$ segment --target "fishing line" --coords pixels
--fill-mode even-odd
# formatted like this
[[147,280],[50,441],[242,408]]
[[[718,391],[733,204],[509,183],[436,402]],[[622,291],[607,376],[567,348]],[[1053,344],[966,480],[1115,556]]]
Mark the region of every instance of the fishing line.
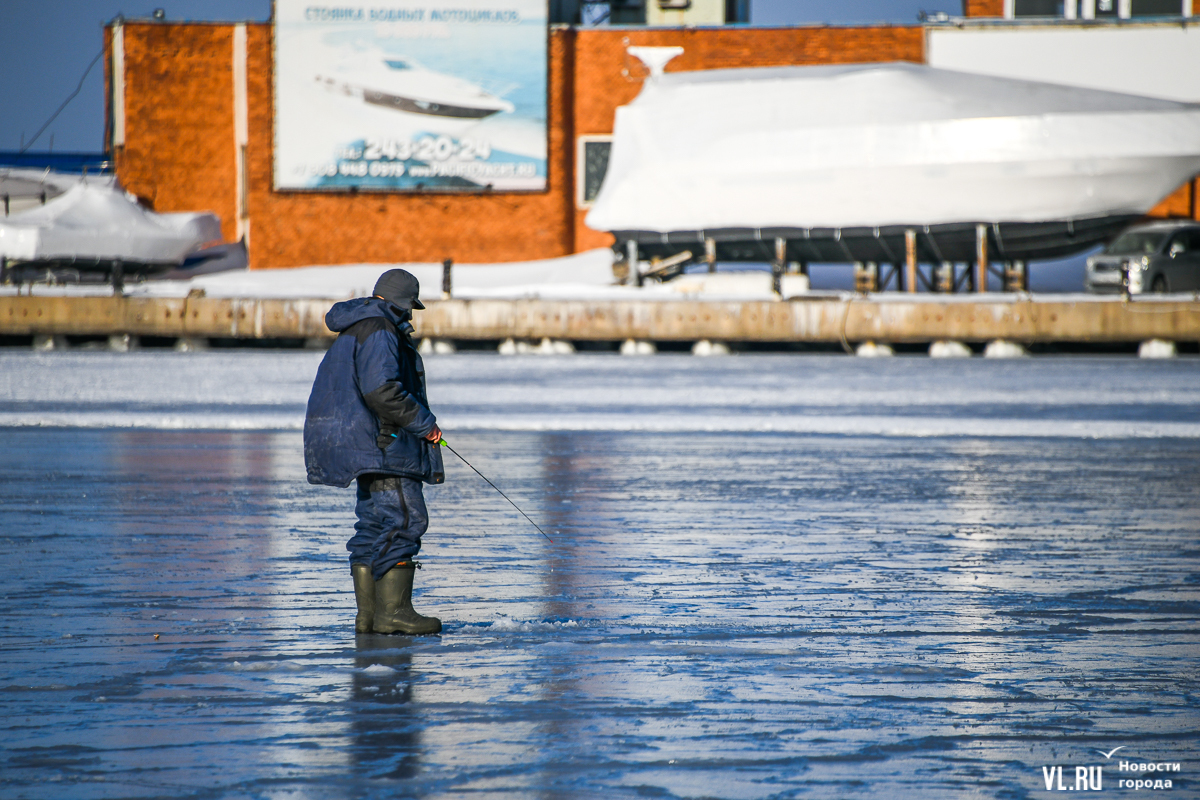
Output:
[[526,513],[489,479],[449,445],[447,441],[443,438],[437,443],[449,450],[461,460],[465,465],[469,467],[505,499],[523,516],[549,541],[553,544],[553,541],[537,523],[532,520]]

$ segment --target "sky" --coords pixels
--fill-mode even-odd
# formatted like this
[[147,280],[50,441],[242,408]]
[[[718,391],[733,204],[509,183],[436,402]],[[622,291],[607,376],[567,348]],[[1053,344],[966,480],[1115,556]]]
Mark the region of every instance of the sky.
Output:
[[[31,138],[80,84],[80,79],[102,49],[102,26],[120,13],[128,17],[149,17],[154,8],[163,8],[168,20],[268,20],[271,0],[161,0],[131,4],[117,0],[0,0],[0,132],[0,150],[16,150]],[[959,0],[751,0],[751,23],[773,25],[808,23],[915,22],[920,9],[959,12]],[[96,63],[83,81],[79,93],[30,148],[44,153],[53,144],[53,151],[100,152],[104,147],[103,63]]]

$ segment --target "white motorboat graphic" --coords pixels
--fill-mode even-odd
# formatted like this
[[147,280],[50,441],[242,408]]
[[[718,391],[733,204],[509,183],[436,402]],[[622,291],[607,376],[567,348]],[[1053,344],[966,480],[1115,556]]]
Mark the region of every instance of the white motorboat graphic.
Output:
[[349,59],[333,69],[317,73],[315,81],[324,88],[336,94],[359,100],[371,106],[401,113],[431,118],[429,125],[437,127],[437,118],[475,122],[499,113],[512,113],[515,105],[467,80],[428,69],[410,58],[379,53],[371,53]]

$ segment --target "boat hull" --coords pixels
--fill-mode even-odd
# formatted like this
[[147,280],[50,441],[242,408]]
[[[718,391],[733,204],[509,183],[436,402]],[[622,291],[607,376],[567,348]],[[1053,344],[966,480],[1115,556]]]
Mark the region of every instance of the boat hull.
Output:
[[1020,261],[1066,257],[1104,243],[1139,218],[1135,215],[1116,215],[1085,220],[989,223],[951,223],[929,226],[897,226],[833,228],[724,228],[690,231],[613,231],[619,242],[636,241],[641,257],[665,259],[687,250],[699,259],[705,252],[705,239],[713,239],[717,261],[767,262],[776,258],[776,238],[785,240],[786,260],[803,263],[903,263],[906,259],[906,235],[910,229],[916,234],[917,260],[923,263],[952,262],[971,262],[976,259],[979,225],[987,236],[989,259],[996,261]]
[[[903,229],[929,230],[947,241],[938,260],[971,260],[978,223],[998,232],[992,246],[997,257],[1024,259],[1062,256],[1104,240],[1200,170],[1200,107],[1152,99],[956,73],[913,65],[684,72],[649,83],[634,103],[619,109],[608,173],[586,224],[649,244],[655,236],[694,241],[701,232],[784,230],[789,241],[814,230],[842,231],[832,247],[801,245],[826,260],[903,260]],[[896,250],[893,234],[875,235],[875,229],[901,230],[898,253],[853,259],[840,242],[853,239],[869,252],[880,239]],[[740,102],[748,111],[730,115],[727,109]]]

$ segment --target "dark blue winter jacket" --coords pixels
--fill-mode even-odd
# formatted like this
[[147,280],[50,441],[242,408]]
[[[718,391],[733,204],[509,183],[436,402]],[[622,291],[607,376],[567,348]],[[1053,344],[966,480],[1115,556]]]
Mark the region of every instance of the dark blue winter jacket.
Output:
[[438,484],[444,479],[440,448],[423,437],[435,428],[435,418],[428,408],[422,360],[411,340],[410,312],[397,313],[393,306],[379,298],[361,298],[338,303],[326,314],[325,324],[339,335],[319,366],[308,404],[304,432],[304,452],[309,483],[346,487],[361,474],[378,473],[402,476]]

